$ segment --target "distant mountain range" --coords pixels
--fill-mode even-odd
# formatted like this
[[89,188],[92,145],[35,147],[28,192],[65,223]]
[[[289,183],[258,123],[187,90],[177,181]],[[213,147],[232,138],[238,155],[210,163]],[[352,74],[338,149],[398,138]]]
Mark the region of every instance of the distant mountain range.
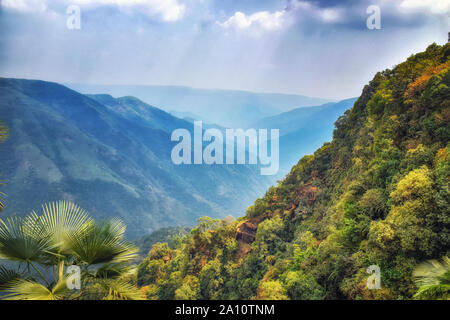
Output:
[[147,103],[154,105],[166,111],[182,117],[191,117],[199,116],[201,120],[227,127],[237,128],[246,127],[264,117],[268,117],[300,107],[321,105],[332,100],[289,94],[256,93],[243,91],[197,89],[178,86],[144,86],[67,84],[67,86],[79,92],[89,94],[106,93],[115,97],[132,95]]
[[[193,132],[193,114],[189,111],[176,113],[186,118],[180,118],[131,96],[115,98],[108,94],[81,94],[60,84],[42,81],[0,78],[0,119],[10,127],[10,138],[0,145],[0,178],[7,183],[1,190],[7,194],[5,215],[17,214],[21,215],[40,208],[43,203],[63,199],[74,201],[87,210],[96,218],[121,217],[128,226],[128,237],[135,238],[163,227],[174,226],[192,226],[197,218],[205,215],[220,217],[230,214],[236,216],[241,215],[249,205],[280,177],[303,155],[310,152],[331,138],[334,121],[353,105],[354,99],[312,107],[302,107],[274,116],[262,118],[262,114],[253,111],[246,120],[257,119],[248,126],[255,128],[280,129],[280,170],[278,176],[261,176],[258,166],[238,165],[174,165],[169,155],[176,142],[171,142],[170,135],[173,130],[183,128]],[[210,91],[208,100],[219,96],[238,97],[251,97],[250,93],[219,91]],[[295,97],[282,97],[279,109],[287,108],[288,102],[294,104]],[[225,127],[205,122],[204,129],[215,127],[224,132]],[[275,96],[262,94],[267,98],[266,103]],[[222,113],[234,114],[224,109]],[[219,99],[219,105],[225,103]],[[236,123],[232,128],[239,128]]]
[[311,154],[325,142],[331,140],[335,121],[354,105],[356,98],[352,98],[333,103],[327,103],[319,106],[298,108],[275,116],[264,118],[251,125],[251,127],[255,128],[280,129],[280,168],[279,177],[284,176],[301,157],[307,154]]
[[331,140],[335,120],[351,107],[357,98],[348,99],[336,102],[320,98],[314,98],[298,95],[257,93],[242,91],[197,89],[177,86],[142,86],[69,84],[68,86],[81,92],[91,93],[106,92],[115,96],[132,95],[151,103],[168,111],[174,116],[192,123],[196,120],[201,120],[205,129],[213,127],[224,131],[225,128],[255,128],[280,129],[280,170],[277,178],[283,177],[302,156],[313,152],[325,142]]
[[128,236],[133,238],[165,226],[192,225],[198,217],[205,215],[220,216],[241,214],[252,201],[270,185],[270,179],[260,175],[258,168],[242,165],[217,166],[197,165],[175,165],[171,162],[170,153],[175,142],[170,141],[171,131],[176,128],[185,128],[192,131],[192,124],[132,97],[114,98],[107,95],[86,96],[61,85],[43,81],[0,78],[0,117],[10,128],[10,138],[0,145],[0,167],[1,179],[7,183],[1,190],[7,194],[6,202],[7,206],[2,215],[25,214],[32,210],[39,210],[42,203],[62,199],[72,200],[87,210],[96,218],[121,217],[128,226]]

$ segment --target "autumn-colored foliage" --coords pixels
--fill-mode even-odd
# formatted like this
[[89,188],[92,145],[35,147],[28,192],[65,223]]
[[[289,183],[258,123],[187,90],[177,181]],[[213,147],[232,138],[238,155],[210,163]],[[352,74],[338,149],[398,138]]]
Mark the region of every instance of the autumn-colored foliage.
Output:
[[[450,165],[449,161],[450,143],[450,44],[439,46],[433,43],[426,51],[413,56],[392,69],[378,73],[363,90],[361,95],[352,108],[336,121],[333,140],[325,144],[312,155],[304,156],[277,186],[271,188],[247,210],[246,216],[232,223],[204,220],[171,250],[172,259],[166,263],[161,260],[164,255],[151,255],[140,265],[139,284],[143,286],[156,285],[158,299],[192,298],[201,299],[415,299],[418,288],[412,272],[424,261],[450,256]],[[369,290],[365,283],[368,277],[367,268],[372,265],[379,266],[381,273],[381,290]],[[184,283],[191,283],[190,289]]]

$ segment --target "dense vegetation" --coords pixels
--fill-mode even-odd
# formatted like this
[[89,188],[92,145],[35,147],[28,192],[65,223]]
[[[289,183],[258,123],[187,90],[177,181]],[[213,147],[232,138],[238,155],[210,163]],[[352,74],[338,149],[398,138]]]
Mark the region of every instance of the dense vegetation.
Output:
[[173,247],[180,237],[187,235],[190,231],[190,227],[169,227],[165,228],[162,228],[155,231],[136,240],[135,242],[139,249],[139,256],[146,256],[149,251],[153,246],[155,244],[159,242],[165,242],[170,246],[168,247]]
[[[279,185],[270,189],[248,209],[245,217],[231,223],[205,218],[172,249],[165,243],[155,244],[139,267],[138,282],[148,299],[373,299],[404,299],[413,298],[421,285],[434,285],[433,298],[449,298],[448,266],[425,271],[422,262],[429,259],[443,259],[443,267],[450,252],[449,176],[450,130],[450,44],[440,46],[433,44],[425,52],[417,54],[392,69],[378,73],[365,88],[353,107],[337,120],[332,143],[326,143],[312,155],[303,157]],[[367,269],[371,265],[378,265],[381,270],[381,289],[369,290],[366,285]],[[427,297],[425,287],[415,297]],[[416,285],[415,276],[420,277]]]

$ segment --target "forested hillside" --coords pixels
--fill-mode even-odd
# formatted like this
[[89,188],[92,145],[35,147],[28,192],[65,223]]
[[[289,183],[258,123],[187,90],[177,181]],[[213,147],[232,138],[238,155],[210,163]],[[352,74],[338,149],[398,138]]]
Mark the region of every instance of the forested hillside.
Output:
[[0,145],[0,182],[6,182],[2,189],[5,207],[2,216],[24,215],[41,207],[43,203],[64,200],[75,202],[87,210],[97,219],[107,219],[113,216],[121,218],[127,226],[127,237],[137,238],[162,227],[175,226],[193,226],[198,217],[209,214],[215,217],[222,217],[243,210],[271,184],[269,178],[262,176],[256,166],[175,165],[171,159],[171,151],[176,142],[171,142],[172,129],[183,128],[192,131],[193,125],[132,97],[114,98],[108,95],[86,96],[58,84],[44,81],[0,78],[0,118],[9,128],[9,138]]
[[[418,291],[412,274],[415,267],[427,259],[438,259],[449,254],[450,246],[449,178],[450,98],[450,45],[439,46],[433,43],[425,52],[417,54],[390,70],[379,72],[363,90],[361,95],[350,110],[336,122],[332,141],[325,144],[312,155],[303,157],[279,185],[270,189],[247,210],[247,215],[234,223],[204,218],[189,236],[178,239],[174,250],[166,244],[156,244],[139,267],[138,282],[149,299],[253,299],[410,299]],[[381,270],[381,289],[369,290],[366,285],[368,275],[366,270],[369,265],[378,265]]]

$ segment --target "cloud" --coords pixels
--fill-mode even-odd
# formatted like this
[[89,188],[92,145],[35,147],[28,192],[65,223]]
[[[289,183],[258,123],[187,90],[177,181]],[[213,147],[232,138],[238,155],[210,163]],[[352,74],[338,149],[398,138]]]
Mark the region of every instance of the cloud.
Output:
[[276,30],[281,29],[283,25],[286,12],[284,11],[278,11],[274,12],[262,11],[249,15],[247,15],[238,11],[226,21],[218,24],[225,28],[243,29],[247,29],[251,27],[256,25],[265,30]]
[[[66,4],[69,5],[74,4],[79,5],[83,8],[91,8],[105,6],[116,6],[122,9],[142,9],[142,11],[150,16],[155,17],[167,22],[177,21],[183,18],[186,10],[186,6],[178,0],[65,0]],[[31,12],[46,11],[49,5],[54,4],[60,4],[61,0],[1,0],[1,5],[7,8],[24,12]]]
[[308,1],[296,0],[288,0],[286,5],[282,10],[270,12],[268,11],[260,11],[250,14],[246,14],[240,11],[237,11],[224,22],[216,22],[222,27],[227,29],[246,30],[244,29],[256,28],[260,30],[269,31],[278,30],[287,27],[297,20],[313,19],[322,23],[336,23],[342,21],[344,14],[344,10],[339,7],[320,7]]
[[341,10],[333,8],[325,8],[327,9],[317,10],[316,13],[322,21],[331,23],[332,22],[336,22],[341,20],[342,14]]
[[397,8],[406,11],[428,11],[434,14],[447,14],[450,10],[450,0],[361,0],[357,2],[353,0],[286,0],[290,6],[294,6],[298,3],[301,3],[318,8],[335,8],[339,7],[347,11],[351,11],[357,9],[361,6],[378,5],[385,8]]
[[[319,0],[315,1],[249,0],[163,0],[170,9],[160,9],[153,3],[130,0],[126,2],[107,1],[55,0],[0,0],[0,75],[8,77],[41,79],[69,83],[141,84],[184,85],[195,87],[233,89],[272,92],[293,92],[332,98],[342,98],[359,95],[362,87],[378,71],[405,59],[413,52],[423,51],[430,42],[447,43],[447,31],[444,24],[426,7],[415,9],[401,9],[402,0]],[[66,9],[69,4],[79,4],[82,12],[82,30],[76,31],[66,29]],[[366,8],[373,3],[378,4],[382,11],[382,30],[368,30],[366,26]],[[170,3],[186,5],[182,23],[154,23],[154,20],[163,20],[164,12],[174,20],[181,16],[176,9],[171,16]],[[49,19],[51,11],[58,14],[55,19]],[[17,15],[18,10],[35,12]],[[45,9],[45,15],[39,12]],[[379,48],[384,48],[382,55]]]
[[146,13],[152,16],[158,16],[164,21],[170,22],[180,20],[184,15],[186,9],[185,5],[179,2],[179,0],[72,0],[73,3],[77,3],[81,5],[99,6],[100,5],[116,5],[121,8],[126,8],[139,7],[144,9]]
[[314,1],[294,0],[289,0],[287,3],[286,10],[297,14],[298,17],[302,15],[306,15],[314,17],[316,19],[325,23],[333,23],[341,21],[343,18],[345,10],[335,4],[333,6],[327,7],[319,3]]
[[22,12],[42,12],[46,11],[47,7],[46,1],[44,0],[4,0],[0,1],[1,6],[3,6],[10,9],[15,10]]
[[402,0],[399,6],[400,8],[408,10],[420,10],[427,9],[431,12],[435,14],[447,14],[450,10],[450,0],[425,0],[427,1],[421,0]]

